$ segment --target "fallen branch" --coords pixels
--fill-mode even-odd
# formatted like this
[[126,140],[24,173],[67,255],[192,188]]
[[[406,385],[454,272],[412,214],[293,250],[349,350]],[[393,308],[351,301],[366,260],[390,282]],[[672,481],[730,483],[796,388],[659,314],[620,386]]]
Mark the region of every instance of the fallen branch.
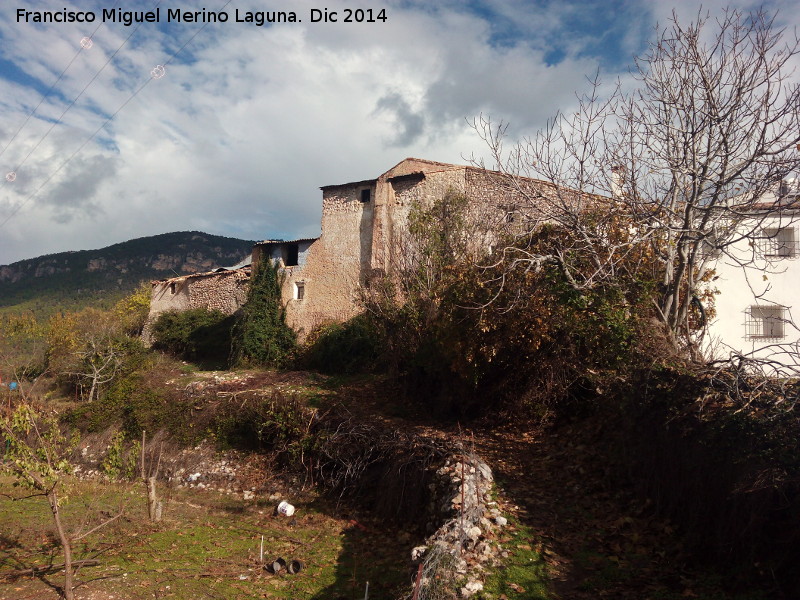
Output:
[[[34,576],[48,573],[63,570],[65,566],[63,563],[39,567],[34,567],[2,573],[0,573],[0,578],[16,578],[28,575]],[[101,562],[98,560],[91,559],[72,561],[72,567],[77,568],[94,566],[98,566]]]

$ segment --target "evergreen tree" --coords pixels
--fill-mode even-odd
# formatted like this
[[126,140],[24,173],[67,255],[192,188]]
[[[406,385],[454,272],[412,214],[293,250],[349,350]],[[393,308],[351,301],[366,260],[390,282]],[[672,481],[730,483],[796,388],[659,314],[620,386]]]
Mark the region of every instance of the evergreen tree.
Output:
[[296,333],[285,323],[285,309],[281,300],[281,292],[282,274],[277,264],[263,263],[257,267],[252,275],[248,299],[242,309],[234,331],[233,354],[233,363],[241,365],[255,364],[266,366],[279,367],[285,363],[296,342]]

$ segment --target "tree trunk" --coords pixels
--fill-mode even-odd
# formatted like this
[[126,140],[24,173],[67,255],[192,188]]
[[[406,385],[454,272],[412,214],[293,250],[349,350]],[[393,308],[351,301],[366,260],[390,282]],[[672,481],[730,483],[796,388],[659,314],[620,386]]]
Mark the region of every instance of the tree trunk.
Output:
[[157,495],[156,480],[159,468],[161,455],[159,451],[159,459],[154,472],[151,464],[151,473],[148,474],[145,464],[146,431],[142,431],[142,436],[140,462],[140,468],[141,478],[146,487],[148,502],[148,515],[151,521],[160,521],[162,516],[162,504],[158,499]]
[[161,503],[158,499],[156,487],[156,477],[149,477],[146,479],[146,483],[148,498],[148,510],[150,521],[161,521],[162,508]]
[[47,498],[50,505],[57,531],[60,539],[64,554],[64,580],[63,595],[66,600],[74,600],[74,594],[73,567],[72,558],[71,541],[67,535],[60,518],[60,514],[58,502],[58,497],[56,491],[52,490],[47,494]]

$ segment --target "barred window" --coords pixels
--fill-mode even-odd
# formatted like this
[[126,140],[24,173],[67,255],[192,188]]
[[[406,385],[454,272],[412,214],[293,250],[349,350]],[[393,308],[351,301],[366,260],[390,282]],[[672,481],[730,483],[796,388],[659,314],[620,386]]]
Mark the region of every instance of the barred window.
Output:
[[793,258],[798,256],[797,242],[794,227],[785,227],[781,228],[764,228],[760,238],[761,248],[764,256],[772,258]]
[[786,308],[778,305],[756,305],[748,307],[746,324],[747,332],[747,337],[751,339],[781,339],[785,337],[785,326],[787,319]]
[[701,252],[704,257],[715,259],[720,257],[722,253],[722,249],[720,245],[720,241],[716,232],[711,231],[702,239]]

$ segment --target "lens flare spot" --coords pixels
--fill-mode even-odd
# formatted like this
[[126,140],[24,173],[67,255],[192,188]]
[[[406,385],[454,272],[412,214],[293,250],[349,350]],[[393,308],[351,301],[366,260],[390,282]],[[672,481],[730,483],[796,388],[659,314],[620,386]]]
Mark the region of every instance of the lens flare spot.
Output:
[[162,78],[165,74],[165,67],[161,65],[156,65],[156,67],[151,71],[151,75],[154,79],[158,79]]
[[11,182],[15,181],[16,177],[16,173],[12,171],[12,172],[7,173],[5,176],[6,181]]
[[93,41],[88,37],[83,37],[80,41],[80,46],[84,49],[90,49],[93,45]]

